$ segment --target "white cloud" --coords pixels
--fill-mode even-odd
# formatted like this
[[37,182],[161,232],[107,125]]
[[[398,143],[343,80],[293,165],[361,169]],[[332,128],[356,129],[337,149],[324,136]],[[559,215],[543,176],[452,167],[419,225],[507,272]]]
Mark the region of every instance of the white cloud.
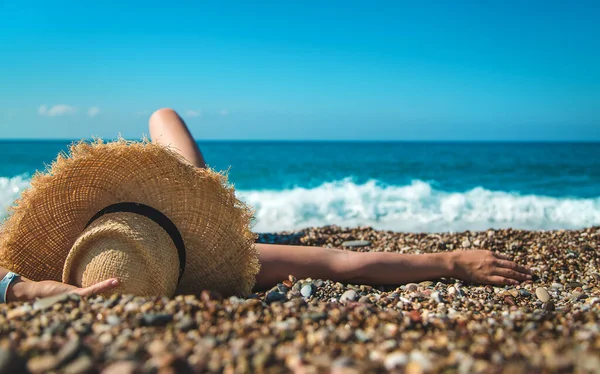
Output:
[[185,114],[186,114],[186,117],[198,117],[202,115],[202,111],[191,110],[187,110]]
[[87,113],[90,118],[92,118],[96,116],[100,113],[100,111],[99,107],[95,106],[93,106],[88,109]]
[[222,116],[227,116],[229,113],[229,111],[225,109],[223,109],[218,113]]
[[49,107],[45,105],[41,105],[38,110],[39,115],[50,117],[66,115],[70,115],[74,114],[77,110],[76,108],[65,104],[58,104]]

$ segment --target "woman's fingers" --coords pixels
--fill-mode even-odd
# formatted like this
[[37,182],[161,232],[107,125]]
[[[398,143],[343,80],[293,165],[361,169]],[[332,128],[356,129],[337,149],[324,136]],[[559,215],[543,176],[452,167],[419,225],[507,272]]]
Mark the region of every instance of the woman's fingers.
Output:
[[519,272],[524,274],[528,274],[529,276],[530,272],[529,269],[516,263],[512,261],[504,260],[497,260],[496,262],[497,266],[508,269],[511,269]]
[[515,270],[504,268],[499,267],[494,270],[494,275],[504,276],[502,277],[508,278],[519,281],[525,281],[531,279],[531,276],[527,274],[519,272]]
[[511,257],[507,255],[501,253],[493,252],[492,254],[497,258],[504,260],[511,260]]
[[74,292],[82,296],[89,296],[107,291],[119,285],[118,279],[112,278],[114,279],[109,279],[98,283],[93,285],[86,288],[80,288]]

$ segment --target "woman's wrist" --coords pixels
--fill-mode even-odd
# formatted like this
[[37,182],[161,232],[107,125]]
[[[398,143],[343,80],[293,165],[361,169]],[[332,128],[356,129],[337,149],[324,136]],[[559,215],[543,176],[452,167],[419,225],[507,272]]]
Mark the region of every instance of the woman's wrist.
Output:
[[442,253],[444,261],[444,263],[446,267],[446,273],[447,271],[446,277],[455,278],[457,278],[457,258],[456,253],[457,252],[454,251],[450,252],[446,252]]
[[6,302],[21,301],[27,301],[31,298],[27,295],[29,295],[29,291],[34,282],[22,279],[20,276],[19,278],[14,280],[9,286],[7,290],[6,298]]

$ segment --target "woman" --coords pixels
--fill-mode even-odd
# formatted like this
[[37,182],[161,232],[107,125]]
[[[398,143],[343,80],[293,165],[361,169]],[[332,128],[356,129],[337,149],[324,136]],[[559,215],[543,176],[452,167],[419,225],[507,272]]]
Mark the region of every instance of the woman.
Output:
[[[451,277],[475,283],[502,285],[514,285],[533,278],[528,269],[517,264],[504,255],[484,250],[471,250],[417,255],[382,252],[366,253],[346,251],[337,249],[263,244],[256,244],[261,265],[256,281],[256,287],[261,288],[269,287],[293,274],[300,279],[308,277],[331,279],[342,282],[377,285],[384,284],[400,284],[444,277]],[[83,296],[87,296],[107,291],[119,285],[118,279],[109,279],[86,288],[81,288],[54,281],[34,281],[21,277],[11,278],[11,273],[0,267],[0,277],[4,277],[0,285],[0,298],[5,295],[5,301],[21,301],[50,296],[66,292],[73,292]],[[149,124],[151,140],[156,143],[173,147],[187,160],[198,168],[206,168],[203,156],[186,125],[176,112],[170,109],[160,109],[151,116]]]

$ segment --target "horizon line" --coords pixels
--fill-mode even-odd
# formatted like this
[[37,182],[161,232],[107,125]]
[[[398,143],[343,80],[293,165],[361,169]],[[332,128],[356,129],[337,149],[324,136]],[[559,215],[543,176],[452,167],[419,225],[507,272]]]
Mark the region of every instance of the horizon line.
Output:
[[[259,143],[581,143],[591,144],[600,143],[600,139],[596,140],[527,140],[502,140],[488,139],[466,140],[433,140],[411,139],[397,139],[393,140],[387,139],[193,139],[198,143],[206,142],[209,143],[229,143],[236,142]],[[93,140],[96,138],[0,138],[0,143],[17,142],[75,142],[83,140]],[[126,140],[141,140],[141,138],[123,138]],[[99,138],[106,139],[112,140],[117,138]]]

